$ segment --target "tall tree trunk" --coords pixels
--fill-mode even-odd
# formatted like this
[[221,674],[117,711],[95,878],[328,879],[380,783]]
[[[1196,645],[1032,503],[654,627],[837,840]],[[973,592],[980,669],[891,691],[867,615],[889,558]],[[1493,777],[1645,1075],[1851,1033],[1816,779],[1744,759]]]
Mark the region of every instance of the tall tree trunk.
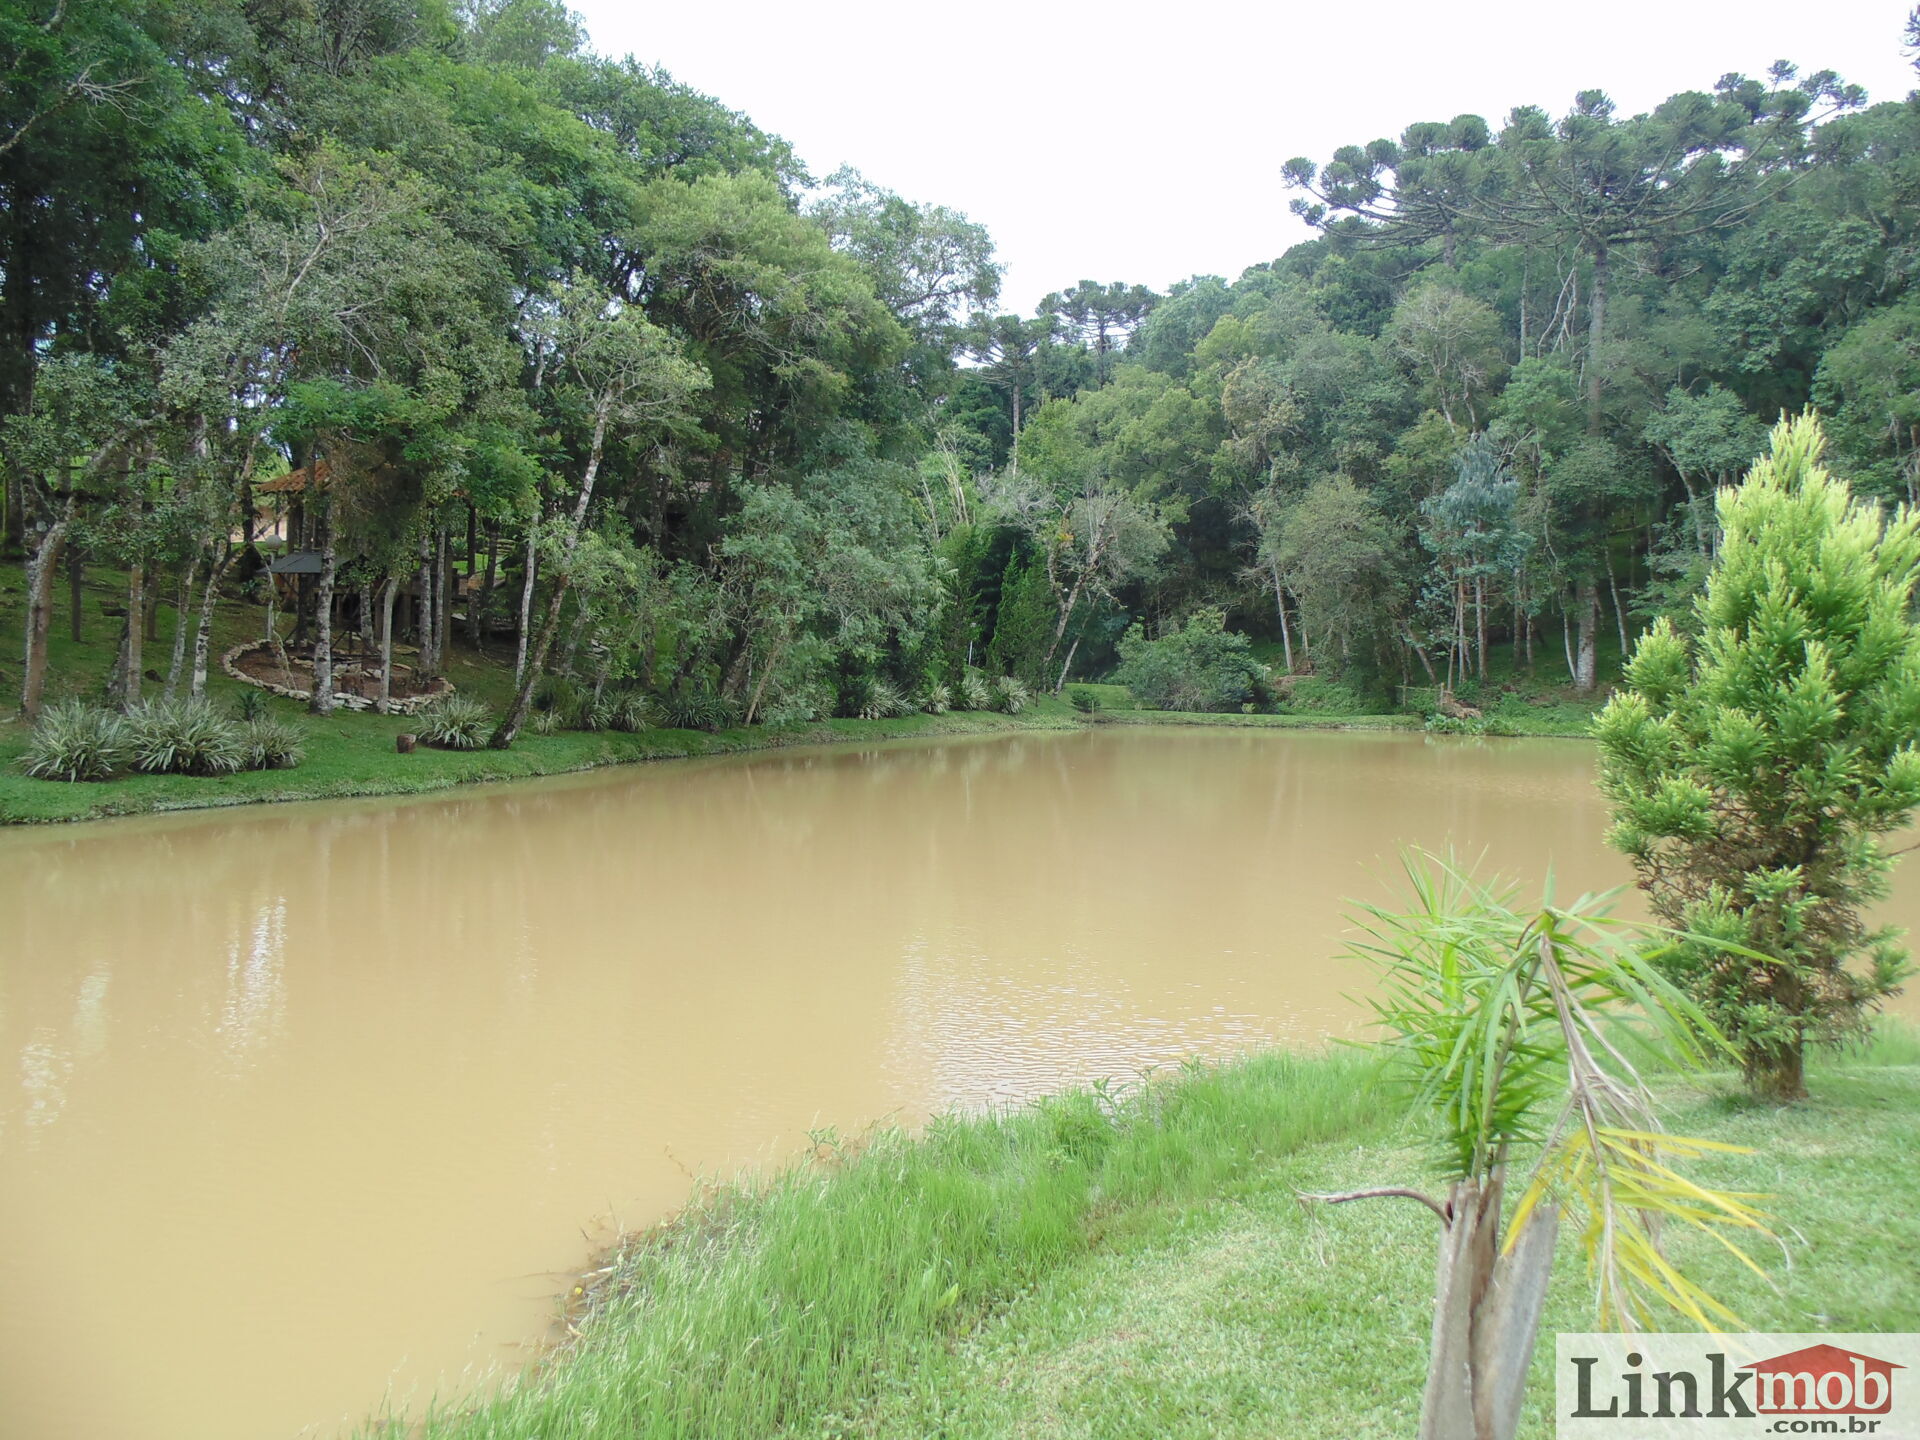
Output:
[[1563,624],[1563,647],[1570,681],[1577,681],[1578,670],[1573,647],[1570,617],[1570,612],[1563,599],[1560,607]]
[[59,558],[71,527],[74,502],[69,496],[61,515],[42,532],[30,550],[26,574],[27,601],[21,705],[22,718],[30,724],[38,719],[47,670],[47,646],[52,610],[52,585]]
[[223,538],[219,543],[203,592],[194,634],[192,671],[189,692],[191,697],[196,699],[204,697],[208,675],[212,624],[218,599],[218,586],[234,553],[230,542]]
[[527,537],[523,583],[516,630],[517,644],[515,671],[515,684],[519,685],[526,669],[528,656],[532,605],[535,591],[537,567],[537,526],[530,525]]
[[399,587],[399,578],[389,574],[382,590],[380,607],[379,650],[380,675],[374,709],[379,714],[390,714],[392,669],[392,626],[394,605]]
[[1628,639],[1626,623],[1618,585],[1610,553],[1606,557],[1606,565],[1612,604],[1617,625],[1621,659],[1623,666],[1628,656]]
[[1066,657],[1053,690],[1054,695],[1058,695],[1064,686],[1080,642],[1083,637],[1077,634],[1071,643]]
[[1281,575],[1278,563],[1274,562],[1271,567],[1277,613],[1282,633],[1284,661],[1287,673],[1291,675],[1294,669],[1292,638]]
[[128,574],[126,642],[126,654],[121,701],[124,708],[137,704],[142,696],[143,645],[145,624],[146,580],[144,567],[137,563],[130,567]]
[[324,716],[332,712],[335,702],[333,678],[333,631],[332,616],[336,558],[336,546],[330,498],[320,518],[322,534],[321,569],[316,590],[315,611],[316,631],[312,661],[313,683],[309,707],[312,714]]
[[198,570],[199,556],[197,551],[191,558],[181,576],[177,597],[172,652],[163,694],[169,700],[175,698],[184,671],[187,635],[190,628],[191,604],[193,582]]
[[1597,582],[1584,579],[1578,586],[1576,603],[1578,608],[1577,622],[1578,634],[1577,666],[1574,677],[1576,689],[1583,693],[1590,693],[1597,687],[1597,631],[1600,619],[1600,604]]
[[[591,618],[590,612],[585,606],[577,604],[575,615],[568,631],[558,670],[562,675],[570,677],[574,675],[579,650],[588,624]],[[733,693],[727,690],[723,688],[723,693]],[[742,656],[747,653],[743,647]]]
[[1602,358],[1609,287],[1610,257],[1607,243],[1601,241],[1589,246],[1593,272],[1589,303],[1588,345],[1586,358],[1587,428],[1589,435],[1597,436],[1602,432],[1604,384]]
[[560,574],[555,578],[539,637],[521,675],[513,703],[488,742],[495,749],[509,749],[523,724],[530,706],[534,682],[543,667],[559,623],[561,611],[570,584],[572,562],[590,505],[601,459],[613,398],[607,395],[599,406],[582,484],[563,543]]
[[491,523],[488,528],[485,574],[479,595],[469,599],[472,642],[477,655],[484,655],[486,628],[495,584],[499,543],[499,526]]
[[1475,601],[1477,656],[1477,673],[1482,682],[1487,679],[1487,662],[1486,658],[1487,640],[1485,594],[1485,577],[1476,575],[1475,580]]
[[68,550],[67,571],[69,590],[69,628],[71,641],[76,644],[83,643],[83,604],[84,554],[79,546],[69,546]]
[[448,525],[443,521],[436,526],[435,557],[436,602],[435,607],[436,630],[434,646],[437,672],[445,668],[450,649],[451,629],[451,614],[454,595],[451,547]]
[[423,533],[418,544],[418,571],[417,576],[418,602],[415,615],[416,673],[419,678],[426,679],[438,673],[432,646],[438,632],[433,613],[434,593],[431,536]]

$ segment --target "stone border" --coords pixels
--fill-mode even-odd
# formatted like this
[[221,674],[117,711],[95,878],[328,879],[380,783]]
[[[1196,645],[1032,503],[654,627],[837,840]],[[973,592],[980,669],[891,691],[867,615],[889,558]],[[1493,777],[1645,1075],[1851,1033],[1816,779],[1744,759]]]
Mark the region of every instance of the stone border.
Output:
[[[272,648],[267,642],[255,641],[235,646],[223,654],[220,662],[222,670],[231,678],[279,697],[304,702],[311,701],[313,692],[279,685],[246,674],[235,664],[239,657],[254,651],[266,651]],[[444,677],[437,677],[435,689],[424,694],[389,701],[388,714],[411,715],[454,691],[456,687]],[[334,703],[342,710],[372,712],[375,703],[373,699],[348,692],[336,690]],[[361,667],[350,663],[337,668],[336,675],[360,673]]]

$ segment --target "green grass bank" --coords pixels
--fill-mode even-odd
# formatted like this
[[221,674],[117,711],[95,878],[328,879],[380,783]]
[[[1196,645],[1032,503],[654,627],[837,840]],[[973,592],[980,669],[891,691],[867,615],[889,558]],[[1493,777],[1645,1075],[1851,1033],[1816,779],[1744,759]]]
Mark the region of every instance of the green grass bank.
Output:
[[[708,1188],[684,1214],[618,1250],[573,1317],[574,1339],[485,1399],[431,1413],[416,1432],[433,1440],[589,1437],[1139,1437],[1406,1436],[1414,1431],[1423,1379],[1436,1233],[1424,1209],[1387,1202],[1328,1208],[1302,1204],[1299,1192],[1430,1179],[1433,1162],[1365,1049],[1316,1056],[1270,1053],[1155,1078],[1140,1086],[1073,1091],[1009,1113],[935,1120],[918,1138],[887,1130],[851,1144],[823,1136],[810,1158],[764,1179]],[[1890,1030],[1869,1053],[1818,1068],[1812,1102],[1779,1112],[1746,1104],[1730,1076],[1661,1082],[1663,1109],[1674,1129],[1752,1147],[1753,1154],[1715,1157],[1701,1178],[1728,1188],[1764,1192],[1782,1247],[1767,1252],[1773,1285],[1752,1276],[1710,1241],[1678,1236],[1675,1253],[1757,1330],[1904,1330],[1920,1328],[1920,1268],[1888,1260],[1920,1253],[1910,1158],[1920,1147],[1920,1039]],[[1549,1436],[1551,1333],[1591,1327],[1591,1293],[1571,1242],[1563,1242],[1522,1435]]]

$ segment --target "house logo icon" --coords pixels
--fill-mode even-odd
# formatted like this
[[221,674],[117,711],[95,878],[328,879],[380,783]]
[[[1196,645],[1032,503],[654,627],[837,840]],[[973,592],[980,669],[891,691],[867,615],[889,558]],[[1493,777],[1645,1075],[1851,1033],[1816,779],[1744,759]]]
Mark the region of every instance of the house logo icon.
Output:
[[1887,1415],[1892,1407],[1893,1372],[1903,1366],[1827,1343],[1820,1343],[1738,1367],[1754,1374],[1754,1409],[1760,1415]]
[[1878,1440],[1920,1440],[1920,1332],[1744,1333],[1710,1332],[1562,1332],[1555,1338],[1555,1440],[1774,1440],[1778,1437],[1852,1436]]

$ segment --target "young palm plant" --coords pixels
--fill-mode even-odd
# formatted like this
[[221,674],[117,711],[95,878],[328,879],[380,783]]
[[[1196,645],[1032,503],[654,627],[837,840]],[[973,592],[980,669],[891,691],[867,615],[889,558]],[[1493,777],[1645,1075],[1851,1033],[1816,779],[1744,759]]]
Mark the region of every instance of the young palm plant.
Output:
[[[1728,1236],[1739,1231],[1767,1232],[1751,1195],[1716,1192],[1687,1179],[1673,1163],[1732,1146],[1666,1134],[1626,1050],[1635,1047],[1668,1063],[1694,1067],[1725,1046],[1695,1004],[1665,980],[1645,951],[1649,931],[1608,918],[1602,898],[1517,912],[1510,892],[1485,887],[1446,861],[1415,855],[1406,862],[1413,903],[1404,914],[1365,906],[1358,952],[1382,967],[1384,996],[1374,1005],[1396,1065],[1437,1125],[1448,1189],[1444,1198],[1397,1185],[1308,1198],[1334,1203],[1388,1196],[1416,1199],[1436,1213],[1442,1228],[1429,1367],[1420,1440],[1511,1440],[1563,1219],[1586,1252],[1601,1325],[1640,1329],[1665,1304],[1704,1330],[1736,1318],[1668,1260],[1659,1244],[1662,1222],[1679,1221],[1710,1233],[1750,1267],[1759,1268]],[[1524,1157],[1533,1163],[1508,1216],[1509,1167]]]

